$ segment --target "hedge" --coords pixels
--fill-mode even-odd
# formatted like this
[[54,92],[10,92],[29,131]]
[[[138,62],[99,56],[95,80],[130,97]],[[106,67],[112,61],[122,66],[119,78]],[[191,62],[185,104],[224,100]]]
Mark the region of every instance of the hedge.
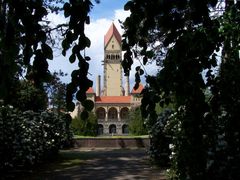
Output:
[[0,105],[0,147],[0,168],[2,169],[9,168],[13,168],[17,166],[21,166],[32,165],[43,160],[48,158],[52,155],[57,153],[60,148],[70,140],[72,136],[69,127],[70,121],[69,117],[64,115],[58,116],[54,113],[45,111],[41,112],[37,112],[29,111],[22,112],[10,106],[6,106]]

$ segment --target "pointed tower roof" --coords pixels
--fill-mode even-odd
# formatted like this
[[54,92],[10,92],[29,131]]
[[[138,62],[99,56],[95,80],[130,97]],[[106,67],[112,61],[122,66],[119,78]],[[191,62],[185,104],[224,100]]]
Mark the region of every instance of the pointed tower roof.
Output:
[[115,37],[119,43],[120,45],[121,43],[121,36],[116,27],[113,22],[112,24],[104,37],[104,46],[106,46],[112,37],[112,36],[116,36]]

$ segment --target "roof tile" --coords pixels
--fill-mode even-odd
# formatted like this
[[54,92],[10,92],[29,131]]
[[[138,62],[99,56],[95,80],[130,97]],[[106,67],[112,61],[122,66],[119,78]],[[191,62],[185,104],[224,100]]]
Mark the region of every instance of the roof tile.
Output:
[[113,22],[105,36],[104,37],[104,46],[106,46],[113,35],[114,35],[117,40],[119,43],[120,45],[121,43],[121,36],[118,31],[115,25],[114,24]]
[[96,97],[96,103],[130,103],[131,101],[131,96],[100,96]]
[[92,87],[89,87],[89,88],[86,93],[89,94],[94,94],[95,93]]
[[135,90],[134,87],[131,92],[133,94],[140,94],[144,88],[144,87],[140,82],[138,89]]

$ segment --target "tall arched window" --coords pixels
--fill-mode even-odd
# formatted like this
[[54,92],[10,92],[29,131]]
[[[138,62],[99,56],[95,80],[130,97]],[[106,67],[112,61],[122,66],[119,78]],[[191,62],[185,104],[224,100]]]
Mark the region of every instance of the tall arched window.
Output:
[[108,111],[108,118],[111,119],[117,119],[118,117],[117,113],[118,115],[117,110],[117,109],[113,107],[111,107]]
[[129,133],[128,126],[129,125],[124,124],[122,127],[122,134],[128,134]]
[[115,57],[112,53],[111,55],[111,60],[114,60],[115,58]]
[[105,119],[106,113],[104,108],[103,107],[99,107],[96,111],[97,118],[100,119]]
[[109,134],[115,134],[116,132],[116,125],[115,124],[111,124],[109,127]]
[[129,113],[129,109],[126,107],[125,107],[121,109],[120,114],[120,118],[123,119],[128,119]]

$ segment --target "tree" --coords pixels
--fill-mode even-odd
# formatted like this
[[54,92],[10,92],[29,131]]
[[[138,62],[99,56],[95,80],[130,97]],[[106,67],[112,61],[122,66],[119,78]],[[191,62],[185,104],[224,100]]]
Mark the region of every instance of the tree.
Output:
[[[1,19],[0,23],[1,27],[0,34],[0,74],[0,86],[1,90],[0,95],[0,99],[3,99],[6,104],[11,100],[10,92],[15,90],[11,88],[13,87],[16,80],[22,75],[24,70],[27,71],[27,75],[28,79],[33,81],[35,86],[42,89],[42,82],[46,81],[49,75],[48,70],[48,66],[47,59],[53,59],[52,51],[51,47],[47,44],[47,21],[44,20],[44,18],[48,13],[46,9],[52,7],[51,4],[52,0],[38,1],[32,1],[24,0],[18,1],[2,0],[0,3],[0,15]],[[33,59],[32,63],[29,62]],[[54,1],[57,3],[60,1]]]
[[130,111],[130,112],[129,129],[130,133],[136,135],[144,135],[148,134],[146,126],[146,124],[144,124],[144,119],[142,117],[140,108],[139,107],[137,108]]
[[60,77],[66,76],[68,74],[64,74],[61,70],[58,72],[54,72],[52,75],[51,80],[47,83],[46,83],[45,87],[44,87],[47,94],[48,94],[48,98],[49,106],[52,110],[58,114],[61,112],[66,112],[66,84],[61,82]]
[[36,88],[30,81],[22,80],[16,85],[15,90],[16,88],[16,93],[14,94],[12,94],[12,98],[10,104],[19,109],[22,111],[32,110],[36,112],[39,111],[46,110],[47,108],[47,94],[42,90]]
[[65,57],[67,49],[72,48],[72,54],[69,59],[72,64],[77,58],[79,62],[78,67],[80,68],[72,72],[72,81],[67,87],[67,94],[66,98],[67,104],[67,109],[70,111],[74,110],[73,96],[76,92],[77,99],[85,105],[86,103],[86,110],[92,111],[89,109],[88,101],[84,103],[86,99],[86,92],[88,88],[92,86],[92,82],[87,77],[90,57],[82,55],[85,48],[90,47],[90,41],[84,34],[85,24],[90,24],[90,19],[88,15],[93,5],[90,0],[70,0],[69,2],[65,2],[63,8],[65,17],[70,19],[67,24],[58,25],[57,27],[51,28],[48,26],[48,22],[45,18],[49,11],[48,10],[57,12],[61,9],[60,5],[63,4],[63,0],[43,0],[36,1],[22,0],[17,2],[9,0],[2,0],[0,3],[0,23],[1,27],[0,34],[0,90],[0,99],[3,99],[6,105],[10,102],[11,98],[10,94],[15,92],[16,90],[12,88],[16,82],[23,73],[23,70],[27,72],[26,78],[32,81],[37,88],[43,89],[43,83],[48,81],[50,77],[47,60],[53,60],[53,51],[49,43],[54,41],[51,37],[51,32],[55,30],[61,30],[59,34],[63,37],[62,46],[63,50],[62,53]]
[[80,115],[80,114],[72,120],[71,124],[71,128],[72,128],[75,135],[92,136],[96,136],[97,134],[97,119],[96,115],[92,112],[90,112],[88,118],[86,119],[82,119]]
[[[239,60],[239,22],[239,1],[235,4],[225,1],[226,9],[218,9],[220,1],[214,0],[196,1],[198,0],[182,1],[175,0],[169,1],[161,1],[155,0],[151,1],[137,0],[133,0],[126,3],[125,10],[130,10],[131,14],[123,24],[125,30],[122,47],[126,52],[122,63],[125,74],[129,74],[133,60],[133,56],[141,56],[143,65],[154,60],[159,68],[159,73],[155,76],[147,76],[146,80],[148,84],[143,91],[143,96],[141,109],[143,114],[149,119],[150,124],[155,125],[158,116],[155,109],[157,103],[164,107],[175,99],[176,107],[173,119],[178,119],[173,136],[173,150],[172,167],[176,174],[176,179],[239,179],[237,172],[240,168],[236,163],[240,153],[237,149],[239,149],[239,124],[237,120],[239,115],[236,111],[240,103],[238,93],[239,85],[239,77],[237,71]],[[140,77],[144,72],[141,67],[137,67],[135,89],[140,81]],[[204,92],[208,87],[211,91],[212,95],[211,99],[207,103]],[[213,69],[217,66],[217,62],[220,57],[222,61],[219,74],[214,73]],[[221,157],[225,153],[229,157],[236,160],[228,160]],[[206,79],[201,73],[206,70]],[[234,86],[227,85],[230,81]],[[211,16],[217,11],[217,16]],[[227,143],[223,147],[219,144]]]

